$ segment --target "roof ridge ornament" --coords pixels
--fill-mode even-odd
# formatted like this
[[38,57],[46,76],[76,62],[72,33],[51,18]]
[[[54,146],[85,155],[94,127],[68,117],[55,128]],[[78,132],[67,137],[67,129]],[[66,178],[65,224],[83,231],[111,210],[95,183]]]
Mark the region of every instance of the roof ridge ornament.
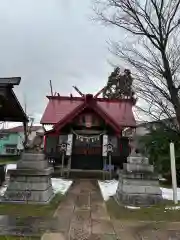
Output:
[[86,96],[75,86],[72,87],[77,91],[75,92],[78,92],[80,96],[81,94],[81,98],[82,97]]

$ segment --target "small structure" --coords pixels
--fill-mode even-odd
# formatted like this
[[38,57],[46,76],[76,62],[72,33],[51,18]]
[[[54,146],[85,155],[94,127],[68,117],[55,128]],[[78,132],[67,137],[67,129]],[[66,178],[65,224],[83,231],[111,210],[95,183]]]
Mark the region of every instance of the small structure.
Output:
[[[19,77],[14,77],[12,78],[0,78],[0,121],[3,122],[22,122],[24,125],[24,129],[26,129],[27,121],[28,123],[28,118],[24,111],[15,94],[13,90],[13,87],[19,85],[21,80],[21,78]],[[5,169],[4,165],[1,165],[0,166],[1,176],[0,185],[1,185],[5,178],[4,176],[5,174]]]
[[[53,193],[50,176],[53,168],[48,168],[48,163],[44,159],[44,154],[33,149],[21,155],[23,159],[18,162],[16,170],[9,170],[8,173],[10,176],[10,181],[3,200],[9,202],[14,202],[14,201],[26,203],[28,202],[45,203],[49,201],[52,197]],[[12,89],[14,85],[19,85],[21,78],[0,78],[0,121],[6,121],[23,122],[24,126],[25,140],[27,137],[27,133],[26,135],[28,118],[23,110]],[[42,140],[38,142],[39,145],[42,141]]]
[[127,159],[127,163],[124,163],[124,166],[122,171],[120,172],[119,177],[119,182],[117,190],[115,197],[118,202],[119,203],[124,205],[137,206],[148,206],[156,204],[162,201],[162,194],[161,190],[159,186],[159,182],[158,175],[154,173],[154,168],[153,166],[149,164],[148,158],[141,156],[141,154],[138,154],[134,152]]
[[13,78],[0,78],[0,121],[3,122],[23,122],[24,126],[26,126],[27,121],[28,123],[28,118],[24,111],[15,94],[13,90],[13,87],[20,84],[21,78],[19,77],[15,77]]
[[45,151],[48,157],[55,160],[55,164],[60,166],[61,174],[72,172],[104,172],[108,173],[110,169],[116,169],[121,167],[126,158],[129,154],[129,139],[123,137],[123,130],[127,127],[135,128],[136,124],[132,110],[132,108],[135,103],[135,99],[131,97],[126,96],[120,99],[110,99],[97,97],[103,90],[103,89],[95,95],[89,94],[83,94],[78,90],[80,97],[54,95],[48,96],[49,102],[42,117],[41,122],[46,130],[48,125],[52,126],[51,130],[45,132]]

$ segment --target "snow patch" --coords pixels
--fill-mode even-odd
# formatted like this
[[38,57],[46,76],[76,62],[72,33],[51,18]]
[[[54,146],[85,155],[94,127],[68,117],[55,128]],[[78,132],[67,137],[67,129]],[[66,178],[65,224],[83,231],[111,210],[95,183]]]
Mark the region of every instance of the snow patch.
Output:
[[17,164],[7,164],[6,167],[6,174],[8,170],[12,170],[17,168]]
[[115,180],[99,181],[98,182],[101,192],[102,195],[104,200],[106,201],[112,196],[116,194],[116,192],[118,185],[118,181],[114,179]]
[[7,188],[7,185],[2,185],[4,186],[0,187],[0,196],[3,196]]
[[125,208],[132,209],[140,209],[140,207],[130,206],[125,206]]
[[165,207],[166,210],[179,210],[180,208],[180,206],[173,206],[169,207]]
[[[118,181],[114,179],[115,180],[102,181],[98,181],[99,186],[104,200],[106,201],[112,196],[116,194],[116,192],[118,185]],[[162,192],[162,196],[164,198],[162,199],[173,200],[173,191],[172,189],[164,188],[160,188]],[[177,197],[179,201],[180,199],[180,188],[177,189],[178,196]]]
[[51,178],[52,182],[52,188],[53,186],[54,193],[60,193],[64,195],[68,190],[70,187],[73,181],[72,180],[68,180],[59,178]]
[[159,178],[159,181],[167,181],[167,179],[163,178]]
[[[72,180],[68,180],[59,178],[53,178],[51,179],[52,181],[52,185],[54,193],[61,193],[63,195],[67,192],[73,181]],[[6,184],[0,188],[0,196],[3,196],[7,188],[7,185]]]
[[[162,195],[163,199],[172,200],[173,200],[173,189],[164,188],[160,188],[162,192]],[[177,188],[177,199],[180,200],[180,188]]]

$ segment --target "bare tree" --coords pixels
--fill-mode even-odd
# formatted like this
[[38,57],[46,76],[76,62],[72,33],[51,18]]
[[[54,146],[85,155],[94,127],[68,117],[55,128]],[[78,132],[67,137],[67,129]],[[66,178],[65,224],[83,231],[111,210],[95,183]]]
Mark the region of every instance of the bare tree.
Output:
[[140,99],[138,109],[149,115],[156,120],[164,118],[172,119],[174,116],[177,120],[177,129],[179,132],[180,124],[180,74],[180,42],[178,38],[179,37],[180,23],[180,0],[100,0],[96,0],[95,9],[98,19],[107,24],[123,29],[131,41],[121,42],[111,42],[111,51],[125,63],[127,64],[125,68],[129,68],[133,71],[134,85],[134,89]]

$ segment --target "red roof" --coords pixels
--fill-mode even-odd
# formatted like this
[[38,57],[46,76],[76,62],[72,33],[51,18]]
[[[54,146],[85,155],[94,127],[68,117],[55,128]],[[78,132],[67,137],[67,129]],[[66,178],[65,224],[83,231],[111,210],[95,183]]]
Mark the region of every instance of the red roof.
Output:
[[42,117],[41,122],[43,124],[65,125],[69,119],[72,120],[87,107],[91,107],[93,109],[104,119],[111,125],[118,130],[122,129],[122,127],[135,127],[136,125],[135,119],[132,110],[133,103],[130,99],[116,100],[110,100],[102,98],[93,98],[92,95],[86,95],[89,99],[81,97],[72,97],[52,96],[48,96],[49,102]]
[[129,101],[116,101],[112,102],[98,101],[97,103],[98,107],[102,109],[107,115],[111,116],[112,119],[120,126],[127,126],[131,127],[136,126],[136,124],[134,116],[132,110],[132,103]]
[[[22,126],[18,126],[16,127],[11,128],[7,129],[0,130],[2,131],[0,132],[4,131],[2,132],[11,133],[15,133],[24,132],[24,127]],[[31,131],[37,131],[43,126],[32,126]]]
[[72,100],[68,97],[67,99],[66,97],[59,99],[59,97],[49,98],[49,102],[46,108],[42,118],[41,121],[42,124],[55,124],[62,120],[69,114],[84,103],[84,100],[81,98],[73,98],[73,100]]

